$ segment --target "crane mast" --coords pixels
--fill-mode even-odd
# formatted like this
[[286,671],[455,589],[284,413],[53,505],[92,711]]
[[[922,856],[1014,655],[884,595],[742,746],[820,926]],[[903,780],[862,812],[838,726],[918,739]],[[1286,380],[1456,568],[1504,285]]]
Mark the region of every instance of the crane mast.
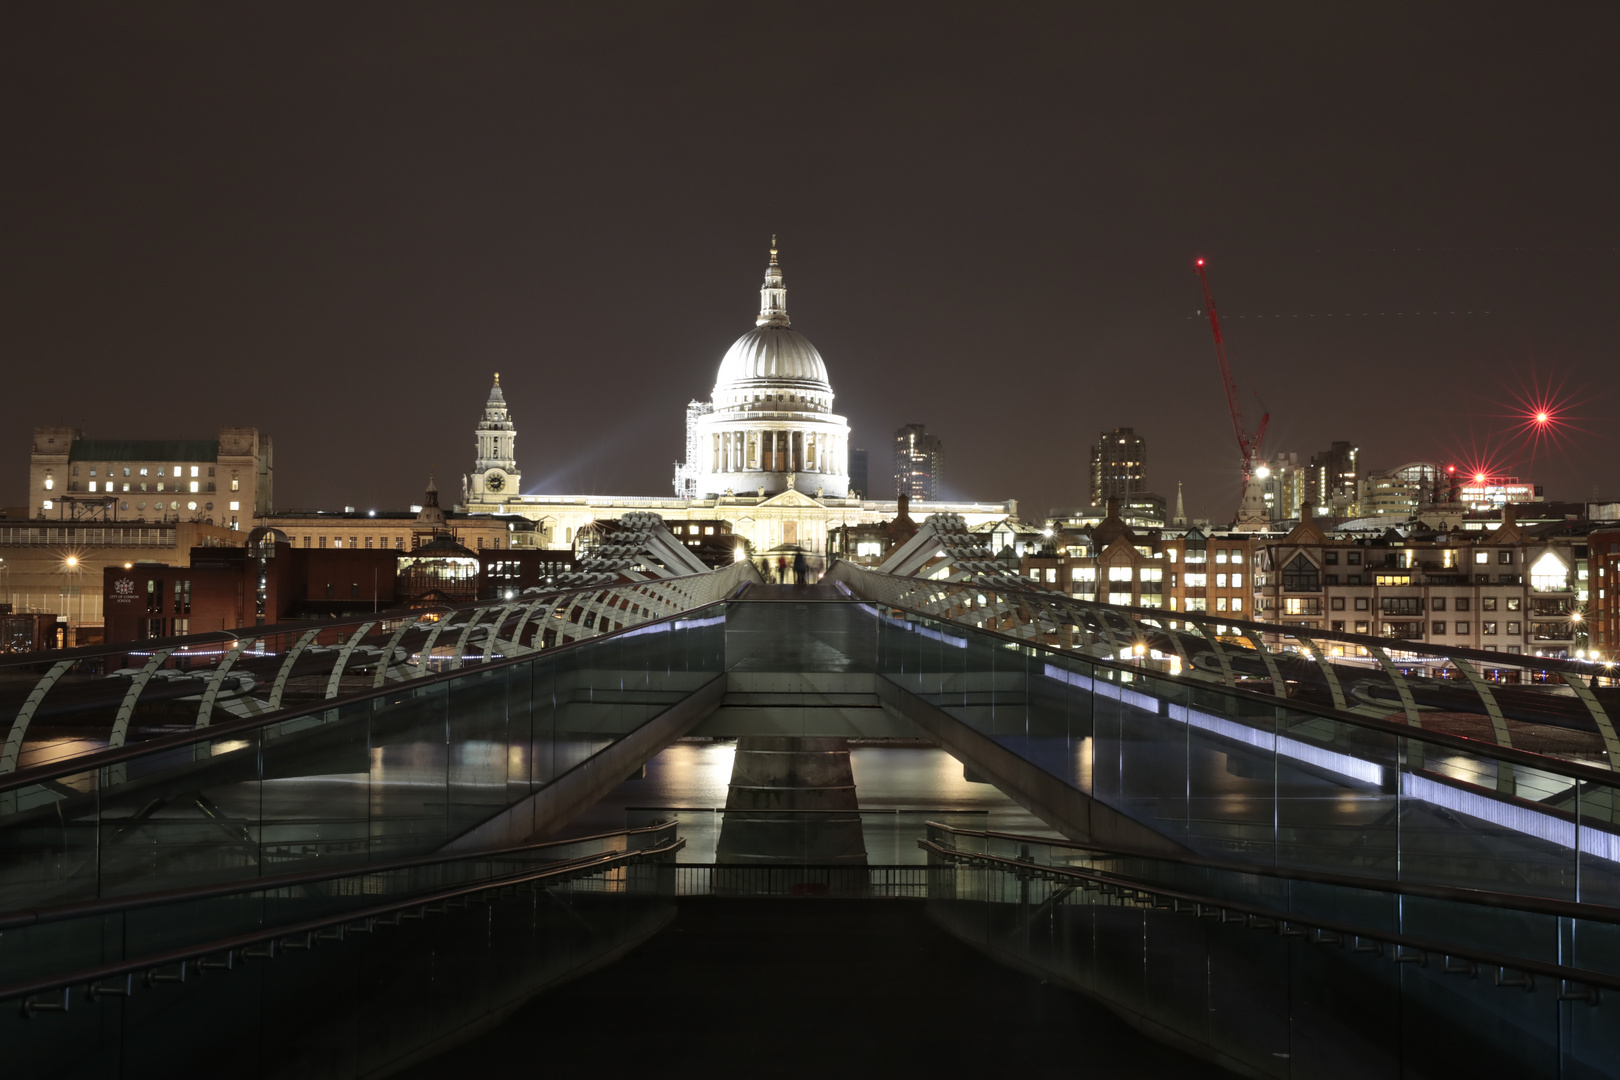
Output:
[[1263,438],[1269,422],[1269,412],[1263,414],[1258,426],[1252,434],[1247,431],[1238,397],[1237,388],[1226,353],[1216,307],[1207,278],[1204,258],[1198,258],[1195,265],[1200,280],[1205,309],[1209,317],[1219,367],[1242,462],[1242,478],[1245,488],[1254,468],[1259,465]]

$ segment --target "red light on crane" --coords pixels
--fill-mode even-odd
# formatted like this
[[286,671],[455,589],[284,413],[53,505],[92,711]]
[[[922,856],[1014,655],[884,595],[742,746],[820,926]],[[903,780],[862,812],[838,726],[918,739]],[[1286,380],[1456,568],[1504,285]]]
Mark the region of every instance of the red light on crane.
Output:
[[1538,424],[1547,424],[1550,420],[1550,414],[1545,411],[1540,411],[1535,414],[1535,419]]
[[1483,473],[1476,473],[1475,477],[1475,481],[1479,483],[1484,483],[1486,479],[1486,475]]
[[1205,265],[1205,261],[1202,257],[1196,260],[1196,266],[1201,267]]

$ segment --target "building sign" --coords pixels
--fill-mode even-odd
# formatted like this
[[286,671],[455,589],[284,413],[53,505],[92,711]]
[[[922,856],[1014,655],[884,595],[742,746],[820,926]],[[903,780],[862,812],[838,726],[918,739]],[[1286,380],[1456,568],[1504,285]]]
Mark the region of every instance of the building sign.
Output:
[[113,596],[115,601],[119,603],[128,603],[134,601],[136,594],[136,585],[132,578],[125,577],[115,580],[113,584]]

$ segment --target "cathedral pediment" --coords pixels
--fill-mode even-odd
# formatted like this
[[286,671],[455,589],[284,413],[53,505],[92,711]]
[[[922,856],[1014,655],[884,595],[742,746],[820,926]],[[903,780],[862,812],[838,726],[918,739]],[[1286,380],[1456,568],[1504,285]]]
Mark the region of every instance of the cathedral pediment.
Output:
[[825,505],[800,491],[790,489],[773,496],[758,504],[759,508],[794,508],[821,507]]

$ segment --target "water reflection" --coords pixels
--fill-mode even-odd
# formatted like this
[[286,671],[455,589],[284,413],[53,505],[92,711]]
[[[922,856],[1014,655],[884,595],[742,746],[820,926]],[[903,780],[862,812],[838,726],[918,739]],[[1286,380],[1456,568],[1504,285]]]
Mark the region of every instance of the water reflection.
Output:
[[[1048,826],[989,784],[966,780],[962,764],[941,749],[917,746],[855,746],[849,752],[869,861],[874,864],[918,864],[926,861],[916,846],[926,820],[943,820],[955,826],[1058,837]],[[691,740],[674,744],[647,763],[644,777],[627,780],[573,822],[559,835],[576,836],[615,830],[660,818],[677,817],[687,844],[678,861],[695,864],[714,862],[735,752],[735,741]]]

